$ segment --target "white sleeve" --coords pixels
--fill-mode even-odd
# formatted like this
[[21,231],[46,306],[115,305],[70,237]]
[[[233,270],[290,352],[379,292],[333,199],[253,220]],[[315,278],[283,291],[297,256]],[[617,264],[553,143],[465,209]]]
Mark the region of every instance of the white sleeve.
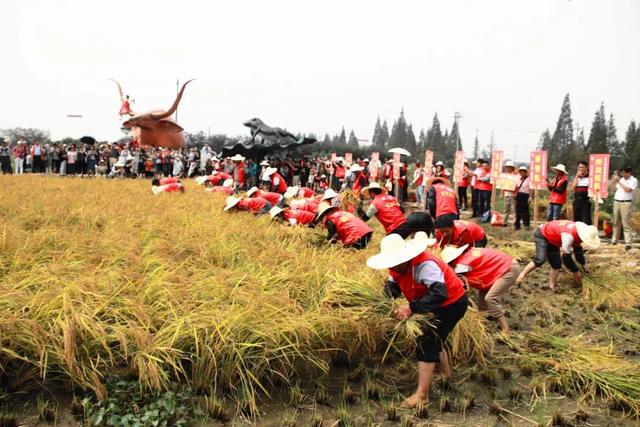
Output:
[[569,233],[561,233],[562,248],[561,246],[561,248],[563,253],[569,254],[572,253],[573,249],[574,240],[573,236]]
[[414,271],[414,280],[419,283],[428,286],[432,284],[437,282],[444,283],[444,274],[438,265],[438,264],[433,261],[425,261],[415,266]]

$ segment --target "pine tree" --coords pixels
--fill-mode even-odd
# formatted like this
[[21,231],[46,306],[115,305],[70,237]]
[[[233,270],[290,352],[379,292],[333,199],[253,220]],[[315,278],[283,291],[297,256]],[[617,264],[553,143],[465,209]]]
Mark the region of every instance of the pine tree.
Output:
[[418,142],[417,151],[418,149],[418,155],[426,150],[427,144],[427,137],[425,132],[423,128],[422,128],[419,135]]
[[425,148],[434,152],[434,155],[439,154],[443,154],[444,148],[444,137],[441,128],[437,113],[436,113],[433,118],[431,126],[427,132],[426,139],[426,146]]
[[325,133],[324,140],[323,138],[322,144],[326,146],[327,146],[331,145],[332,141],[332,140],[328,133]]
[[473,151],[473,159],[474,161],[479,158],[480,153],[479,152],[479,142],[477,134],[476,135],[474,140]]
[[352,129],[349,135],[348,143],[349,147],[352,147],[357,149],[359,146],[358,140],[353,130]]
[[539,150],[544,150],[548,152],[550,148],[551,144],[551,135],[549,129],[547,128],[541,135],[539,140],[538,147]]
[[623,154],[623,148],[618,138],[617,133],[617,129],[615,125],[613,113],[610,113],[609,120],[607,124],[607,145],[609,152],[611,155],[611,161],[610,166],[611,170],[620,170],[624,162]]
[[408,129],[406,121],[404,117],[404,112],[402,108],[399,118],[394,122],[388,144],[387,149],[398,147],[407,149],[407,131]]
[[415,156],[417,151],[417,145],[415,135],[413,131],[412,126],[413,125],[409,124],[407,130],[407,136],[405,148]]
[[382,135],[381,136],[382,130],[382,125],[381,127],[380,117],[378,116],[374,127],[374,131],[372,139],[372,145],[375,149],[380,150],[384,147],[384,141],[381,141]]
[[625,136],[624,149],[624,156],[625,162],[624,166],[628,165],[632,167],[635,174],[638,174],[640,167],[640,129],[633,119],[630,123]]
[[379,151],[385,151],[385,150],[389,145],[389,137],[390,139],[388,127],[386,120],[384,120],[383,123],[380,134],[380,140]]
[[459,123],[456,121],[454,121],[450,137],[450,144],[451,144],[454,151],[454,155],[455,155],[455,151],[459,150],[463,150],[462,141],[459,132]]
[[340,146],[345,146],[347,143],[346,135],[344,127],[343,126],[340,134],[338,138],[338,144],[342,145]]
[[548,151],[548,156],[549,162],[552,166],[558,163],[568,163],[570,160],[570,153],[573,149],[572,145],[573,141],[573,123],[571,115],[571,110],[569,94],[566,94],[562,105],[560,115],[557,122],[555,130],[551,139],[551,144]]
[[607,136],[608,132],[604,107],[603,102],[598,110],[595,114],[590,133],[589,139],[587,145],[587,152],[591,154],[603,154],[608,153]]

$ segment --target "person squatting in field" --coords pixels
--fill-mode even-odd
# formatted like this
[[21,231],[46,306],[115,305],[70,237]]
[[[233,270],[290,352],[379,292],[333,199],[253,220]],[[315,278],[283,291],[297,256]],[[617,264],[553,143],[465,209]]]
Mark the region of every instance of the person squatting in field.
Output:
[[368,244],[371,238],[373,231],[364,221],[352,213],[341,210],[338,206],[334,206],[324,201],[320,206],[314,222],[319,223],[328,231],[327,240],[333,243],[340,241],[345,248],[364,249]]

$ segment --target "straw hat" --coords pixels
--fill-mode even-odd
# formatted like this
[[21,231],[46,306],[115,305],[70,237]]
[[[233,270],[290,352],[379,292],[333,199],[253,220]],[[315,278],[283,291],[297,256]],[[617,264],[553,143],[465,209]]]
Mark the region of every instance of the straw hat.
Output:
[[598,231],[596,227],[592,225],[588,225],[582,222],[576,222],[576,226],[578,235],[585,249],[596,250],[600,245],[600,240],[598,235]]
[[265,177],[269,177],[276,172],[277,172],[277,168],[271,167],[267,167],[264,172],[263,175]]
[[433,184],[440,183],[441,183],[447,186],[451,187],[451,183],[450,182],[447,178],[441,177],[431,177],[427,183],[426,188],[430,188]]
[[233,187],[234,181],[233,179],[229,178],[223,182],[223,187]]
[[567,172],[564,165],[563,164],[559,164],[554,167],[551,168],[554,169],[554,170],[562,172],[563,172],[566,176]]
[[239,154],[237,154],[230,158],[230,160],[235,161],[244,161],[245,159],[246,158]]
[[361,190],[361,194],[365,196],[365,197],[369,197],[369,190],[372,189],[378,189],[382,190],[383,194],[388,192],[386,188],[382,187],[376,182],[375,181],[370,183],[367,187],[365,187]]
[[197,185],[204,185],[209,179],[209,177],[205,175],[206,176],[199,176],[194,179],[196,180],[194,180]]
[[270,166],[269,162],[268,162],[265,160],[262,161],[258,164],[261,166]]
[[114,164],[114,165],[116,168],[121,167],[125,167],[126,165],[123,161],[122,163],[119,159],[119,161]]
[[446,264],[448,264],[456,259],[465,252],[469,245],[466,244],[460,247],[457,247],[453,245],[448,245],[441,251],[440,256]]
[[350,167],[349,171],[352,172],[358,172],[364,170],[364,167],[363,167],[358,164],[354,164]]
[[340,208],[338,206],[334,206],[329,203],[325,202],[322,202],[318,207],[318,212],[315,219],[314,218],[314,222],[318,222],[323,216],[332,211],[337,210]]
[[335,197],[339,195],[332,189],[326,189],[324,193],[321,198],[321,200],[327,200],[335,198]]
[[250,188],[246,193],[247,197],[251,197],[252,195],[258,191],[258,188],[254,186],[255,187]]
[[153,186],[152,189],[152,193],[155,195],[162,193],[164,191],[164,187],[162,186]]
[[274,219],[280,214],[284,211],[284,209],[277,206],[275,206],[270,209],[269,213],[271,217],[271,219]]
[[237,205],[241,200],[241,198],[240,197],[228,196],[226,200],[226,205],[223,210],[223,211],[227,211]]
[[444,163],[441,161],[439,161],[435,163],[435,166],[443,166],[444,168]]
[[286,198],[290,198],[294,197],[298,194],[299,188],[299,186],[290,186],[292,187],[288,187],[284,194],[285,199]]
[[380,253],[369,258],[366,263],[368,267],[378,270],[391,268],[411,260],[425,251],[431,242],[430,239],[426,238],[426,233],[416,233],[416,238],[405,241],[400,235],[393,233],[383,238],[380,244]]

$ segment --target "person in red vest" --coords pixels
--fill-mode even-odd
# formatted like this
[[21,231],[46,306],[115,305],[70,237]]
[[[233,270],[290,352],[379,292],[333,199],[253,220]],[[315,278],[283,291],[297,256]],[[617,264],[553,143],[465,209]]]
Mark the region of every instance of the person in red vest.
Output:
[[358,214],[365,222],[375,216],[383,226],[387,234],[395,233],[400,235],[405,238],[414,233],[420,231],[430,234],[433,230],[433,222],[428,212],[420,211],[412,212],[406,219],[400,206],[394,197],[387,194],[387,190],[379,185],[377,182],[373,182],[361,190],[361,195],[370,198],[371,202],[366,212],[358,207]]
[[480,169],[477,173],[476,184],[476,188],[478,191],[478,216],[484,220],[482,221],[488,222],[490,218],[491,208],[491,195],[493,186],[490,181],[491,179],[491,170],[488,162],[483,160]]
[[241,156],[239,153],[230,158],[233,162],[233,177],[238,190],[244,190],[245,180],[244,175],[245,165],[244,161],[245,157]]
[[470,184],[472,173],[469,169],[468,163],[465,159],[461,180],[458,184],[458,198],[459,208],[462,210],[468,210],[468,199],[467,190]]
[[487,238],[484,229],[479,225],[473,222],[460,220],[453,220],[449,217],[443,217],[435,220],[435,236],[439,247],[444,247],[447,245],[452,245],[456,247],[460,247],[464,245],[468,245],[472,247],[486,247],[487,243]]
[[[165,185],[169,184],[178,183],[180,182],[180,179],[177,177],[168,177],[164,178],[160,178],[158,182],[160,183],[157,185]],[[153,182],[152,180],[152,184],[153,186]]]
[[439,218],[444,216],[453,220],[459,219],[459,214],[458,205],[455,192],[450,186],[449,181],[445,178],[433,177],[428,184],[427,203],[431,216],[437,220]]
[[337,157],[335,162],[333,165],[334,170],[333,179],[331,186],[334,191],[340,191],[346,176],[346,168],[344,163],[344,159],[341,157]]
[[448,176],[445,167],[444,163],[442,161],[438,161],[435,165],[434,177],[445,178],[449,177]]
[[548,188],[550,192],[549,207],[547,218],[547,221],[551,221],[560,219],[562,209],[567,200],[567,193],[568,181],[566,175],[567,173],[564,164],[559,164],[551,169],[555,171],[555,176],[553,180],[547,179]]
[[264,172],[262,178],[262,182],[269,182],[270,191],[280,193],[278,194],[283,194],[287,191],[288,187],[283,177],[277,172],[277,168],[273,167],[267,167]]
[[293,226],[298,225],[305,225],[310,227],[314,227],[314,221],[316,216],[315,213],[304,210],[299,210],[275,206],[271,208],[269,213],[273,221],[274,220],[283,220],[285,223]]
[[251,212],[256,215],[260,215],[268,213],[272,207],[268,201],[261,197],[245,198],[232,196],[228,196],[226,200],[226,205],[222,211],[237,210]]
[[233,188],[234,181],[231,179],[229,179],[224,182],[222,186],[214,186],[206,189],[205,191],[213,193],[223,193],[227,195],[228,196],[232,195],[234,191]]
[[487,311],[490,317],[496,320],[502,332],[508,335],[509,327],[501,301],[515,283],[520,271],[519,265],[511,256],[498,250],[485,248],[469,248],[468,244],[457,248],[452,246],[445,247],[440,255],[445,262],[452,266],[457,274],[463,274],[467,281],[469,286],[478,290],[478,308],[482,311]]
[[162,193],[166,193],[179,192],[184,193],[185,189],[183,185],[178,180],[170,182],[162,183],[160,179],[156,178],[152,180],[152,193],[155,195]]
[[333,206],[325,202],[320,206],[314,223],[322,222],[322,225],[328,230],[327,240],[333,242],[340,241],[345,248],[364,249],[370,241],[373,231],[366,223],[352,213],[340,210],[338,206]]
[[214,186],[221,185],[225,181],[234,178],[229,174],[223,172],[217,171],[211,175],[207,176],[202,176],[195,178],[195,182],[199,185]]
[[284,197],[282,194],[260,190],[256,187],[252,187],[251,189],[247,191],[246,196],[249,197],[259,197],[263,198],[269,202],[272,207],[278,206],[282,207],[284,201]]
[[352,184],[352,189],[355,194],[359,196],[361,189],[367,186],[368,182],[366,175],[364,172],[364,168],[358,164],[354,164],[349,171],[353,175],[353,179],[351,180]]
[[408,303],[399,307],[396,311],[396,316],[399,321],[407,319],[415,313],[433,313],[432,326],[423,328],[423,334],[417,338],[418,384],[415,393],[402,403],[404,407],[414,407],[427,400],[436,364],[439,363],[442,376],[449,379],[452,374],[447,353],[443,346],[449,334],[467,311],[468,301],[464,285],[453,270],[440,258],[425,249],[436,241],[428,238],[425,233],[416,233],[415,238],[405,242],[400,235],[391,234],[383,238],[380,245],[380,252],[367,260],[367,266],[376,270],[389,269],[389,277],[384,287],[385,294],[394,298],[404,295]]
[[284,194],[285,199],[297,197],[304,198],[311,198],[315,196],[315,192],[311,189],[307,187],[293,186],[289,186],[287,190]]
[[588,272],[584,255],[584,249],[591,250],[597,249],[600,244],[597,227],[583,223],[564,220],[556,220],[544,224],[537,229],[534,234],[536,252],[534,260],[527,265],[517,279],[518,284],[524,281],[525,277],[534,270],[542,265],[548,260],[551,267],[549,286],[552,291],[557,291],[557,280],[563,263],[573,274],[575,281],[578,285],[582,285],[582,275],[571,254],[575,254],[575,258],[583,267],[584,271]]

